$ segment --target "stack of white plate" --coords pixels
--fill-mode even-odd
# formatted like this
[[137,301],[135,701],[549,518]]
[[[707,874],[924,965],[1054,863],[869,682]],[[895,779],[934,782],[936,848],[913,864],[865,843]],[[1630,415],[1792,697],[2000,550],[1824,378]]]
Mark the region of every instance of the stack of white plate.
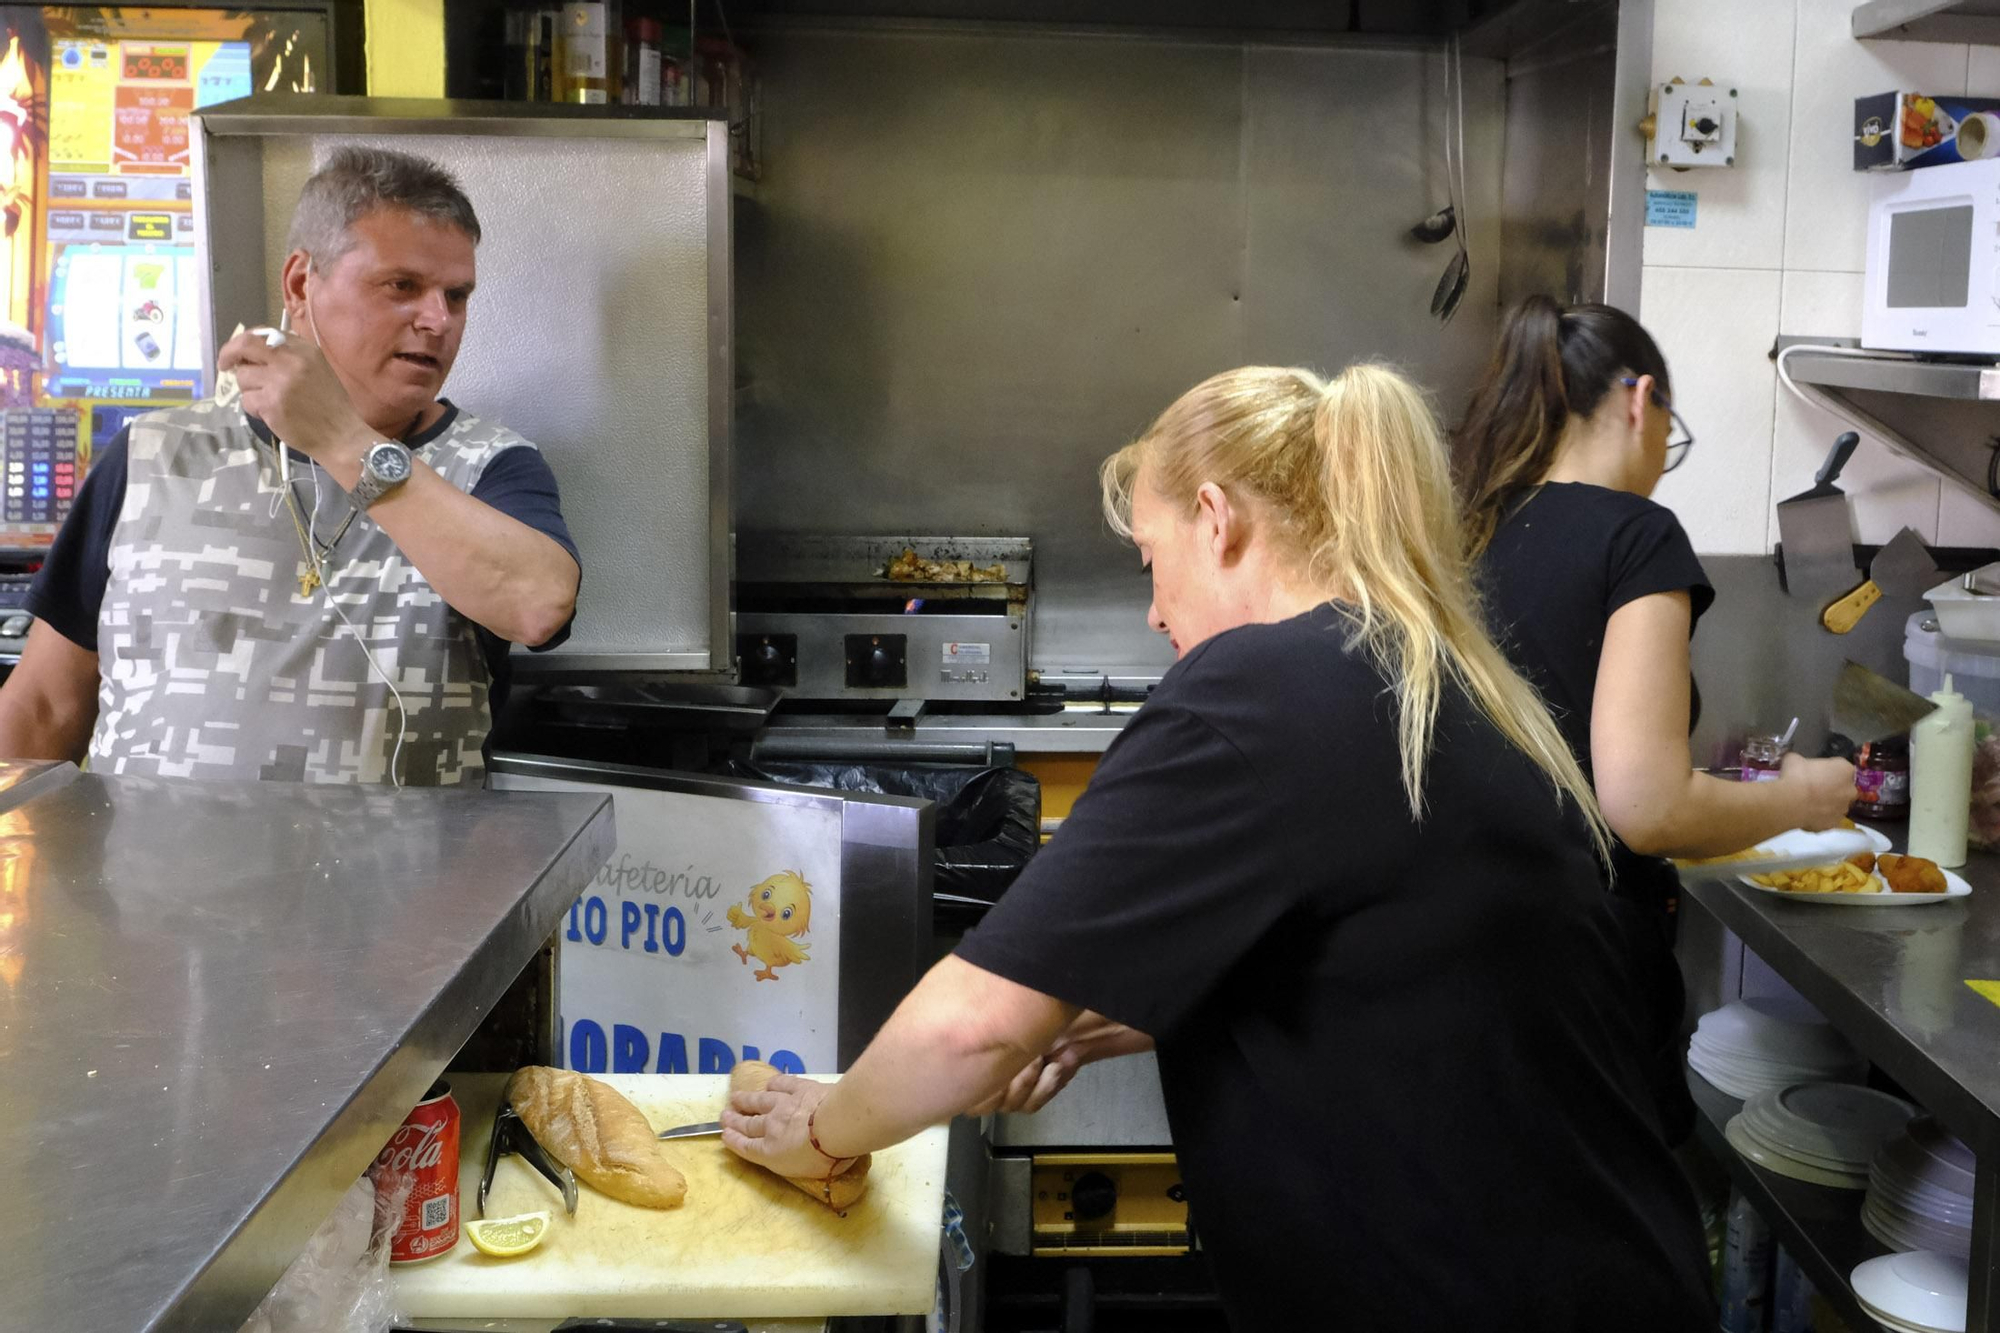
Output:
[[1849,1084],[1823,1082],[1802,1084],[1753,1096],[1725,1127],[1725,1137],[1745,1158],[1777,1174],[1829,1187],[1860,1190],[1868,1188],[1870,1164],[1885,1143],[1900,1134],[1917,1109],[1890,1094]]
[[1976,1162],[1973,1153],[1928,1115],[1911,1120],[1903,1133],[1889,1140],[1873,1160],[1862,1215],[1864,1228],[1894,1250],[1929,1250],[1969,1258],[1973,1210],[1972,1193]]
[[1734,1001],[1700,1018],[1687,1054],[1690,1066],[1717,1089],[1741,1099],[1805,1082],[1857,1081],[1866,1075],[1866,1063],[1845,1039],[1802,1001],[1776,996]]
[[1858,1265],[1851,1274],[1851,1286],[1865,1311],[1893,1333],[1965,1333],[1969,1286],[1967,1260],[1923,1250],[1875,1257]]

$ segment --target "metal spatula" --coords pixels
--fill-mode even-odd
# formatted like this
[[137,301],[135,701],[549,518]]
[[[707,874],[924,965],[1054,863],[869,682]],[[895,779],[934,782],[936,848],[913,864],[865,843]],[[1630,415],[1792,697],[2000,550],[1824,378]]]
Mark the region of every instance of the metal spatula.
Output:
[[1852,630],[1866,612],[1885,594],[1903,597],[1919,597],[1938,581],[1938,571],[1931,555],[1920,536],[1912,529],[1905,527],[1878,552],[1871,564],[1869,578],[1851,592],[1829,604],[1822,613],[1822,625],[1831,632],[1843,634]]
[[1847,431],[1837,438],[1817,474],[1814,486],[1777,504],[1776,511],[1782,541],[1786,588],[1791,595],[1818,605],[1854,587],[1855,568],[1847,498],[1835,482],[1859,442],[1859,434]]
[[1831,729],[1860,745],[1907,733],[1913,725],[1934,710],[1937,705],[1901,685],[1850,660],[1844,663],[1835,682],[1830,721]]

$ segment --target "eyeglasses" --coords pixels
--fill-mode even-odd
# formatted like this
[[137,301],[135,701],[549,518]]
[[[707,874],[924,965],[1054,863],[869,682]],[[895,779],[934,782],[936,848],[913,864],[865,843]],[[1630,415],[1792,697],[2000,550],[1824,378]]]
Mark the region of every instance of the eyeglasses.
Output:
[[[1668,413],[1673,424],[1666,448],[1666,462],[1662,473],[1671,472],[1684,462],[1694,441],[1691,431],[1664,394],[1654,387],[1649,394],[1650,401]],[[1619,382],[1626,387],[1638,387],[1639,379],[1631,377],[1623,377]]]

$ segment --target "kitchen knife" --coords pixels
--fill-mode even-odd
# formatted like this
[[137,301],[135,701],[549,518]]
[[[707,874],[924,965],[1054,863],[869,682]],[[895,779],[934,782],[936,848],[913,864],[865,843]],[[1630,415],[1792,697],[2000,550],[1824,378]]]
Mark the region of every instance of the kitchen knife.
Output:
[[1920,535],[1910,528],[1905,527],[1877,553],[1871,565],[1869,578],[1851,592],[1829,604],[1822,613],[1821,624],[1830,631],[1841,635],[1851,631],[1867,611],[1885,594],[1917,598],[1937,582],[1938,570]]
[[670,1128],[659,1132],[658,1138],[662,1140],[715,1136],[720,1135],[723,1129],[720,1121],[691,1124]]
[[1835,682],[1830,723],[1831,729],[1860,745],[1907,733],[1916,722],[1933,711],[1937,705],[1901,685],[1850,660],[1843,665]]
[[1855,571],[1847,496],[1834,484],[1859,442],[1859,434],[1846,431],[1835,440],[1811,488],[1779,503],[1776,509],[1782,543],[1786,589],[1791,595],[1820,605],[1853,587]]

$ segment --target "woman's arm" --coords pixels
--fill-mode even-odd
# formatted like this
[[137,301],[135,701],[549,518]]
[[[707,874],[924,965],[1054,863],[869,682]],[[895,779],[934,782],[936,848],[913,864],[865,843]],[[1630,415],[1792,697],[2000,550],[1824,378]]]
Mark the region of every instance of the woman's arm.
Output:
[[1606,625],[1592,706],[1591,757],[1596,791],[1609,825],[1632,850],[1649,855],[1693,857],[1725,855],[1793,827],[1821,829],[1836,825],[1853,799],[1853,766],[1842,759],[1809,760],[1787,755],[1779,780],[1753,783],[1731,782],[1693,771],[1688,747],[1690,598],[1685,591],[1640,596],[1615,611]]
[[1048,1051],[1022,1068],[1001,1092],[972,1107],[967,1114],[1032,1113],[1040,1110],[1071,1081],[1081,1067],[1100,1060],[1152,1050],[1155,1044],[1149,1035],[1086,1009],[1056,1039]]
[[[1076,1020],[1079,1009],[951,956],[931,968],[837,1085],[780,1075],[761,1093],[736,1094],[722,1118],[724,1144],[740,1155],[786,1176],[818,1177],[834,1174],[846,1160],[892,1145],[992,1098]],[[808,1118],[822,1150],[815,1150],[808,1138]]]

